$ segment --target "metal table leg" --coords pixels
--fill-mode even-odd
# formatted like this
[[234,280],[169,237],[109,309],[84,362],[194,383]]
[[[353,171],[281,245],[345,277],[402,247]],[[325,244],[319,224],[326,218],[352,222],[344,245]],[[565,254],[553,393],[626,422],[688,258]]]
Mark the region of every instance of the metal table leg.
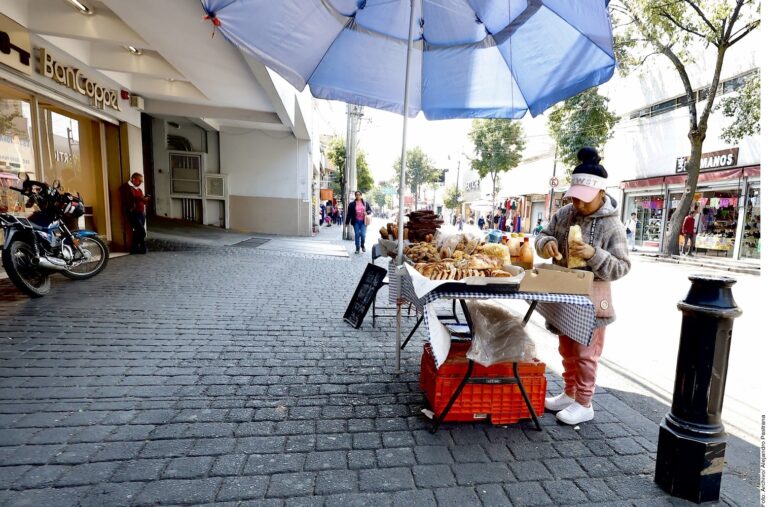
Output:
[[538,417],[532,405],[519,375],[518,367],[518,363],[514,361],[513,366],[513,370],[517,384],[528,409],[530,415],[538,431],[542,430]]
[[533,301],[529,304],[529,308],[522,322],[522,325],[525,326],[528,322],[530,318],[538,303],[538,301]]
[[421,324],[424,319],[424,315],[422,314],[418,319],[416,323],[405,340],[402,344],[400,348],[403,351],[405,347],[416,331]]
[[431,433],[435,433],[449,412],[453,405],[460,395],[464,387],[470,379],[474,365],[474,361],[469,360],[466,374],[459,385],[456,389],[443,410],[435,420],[430,431]]

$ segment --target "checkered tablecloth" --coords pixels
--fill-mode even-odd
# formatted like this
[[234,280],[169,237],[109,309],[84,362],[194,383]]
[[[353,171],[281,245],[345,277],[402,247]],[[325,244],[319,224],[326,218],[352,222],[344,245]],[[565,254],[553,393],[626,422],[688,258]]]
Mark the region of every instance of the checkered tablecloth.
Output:
[[423,314],[430,331],[430,340],[442,340],[441,333],[437,329],[433,311],[430,311],[430,304],[439,299],[500,299],[538,301],[536,309],[552,326],[579,343],[587,346],[591,341],[593,332],[596,327],[596,318],[594,306],[589,298],[582,295],[517,292],[500,294],[494,291],[492,286],[486,287],[473,285],[462,291],[441,291],[439,287],[420,298],[415,293],[410,275],[403,269],[399,275],[393,261],[389,266],[390,286],[390,302],[397,303],[398,285],[402,285],[402,297],[414,305],[419,312]]

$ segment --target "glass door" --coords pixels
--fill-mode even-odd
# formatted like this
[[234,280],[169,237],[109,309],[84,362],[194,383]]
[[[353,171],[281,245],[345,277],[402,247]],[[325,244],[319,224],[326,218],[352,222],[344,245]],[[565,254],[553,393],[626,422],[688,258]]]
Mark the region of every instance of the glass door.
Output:
[[38,169],[36,166],[35,159],[31,98],[26,95],[8,87],[0,86],[0,212],[25,215],[32,211],[24,207],[25,202],[18,192],[10,190],[10,186],[19,187],[18,172],[27,172],[31,179],[39,179]]
[[760,182],[750,183],[747,191],[745,203],[745,218],[741,242],[740,258],[753,259],[760,259],[760,248],[761,244],[760,231],[760,222],[761,218],[760,207]]
[[105,236],[107,232],[107,217],[105,203],[105,186],[102,169],[100,133],[99,122],[61,109],[53,105],[40,103],[40,123],[42,147],[42,163],[46,182],[50,183],[56,179],[60,180],[64,191],[81,195],[85,202],[86,212],[79,222],[79,227],[95,231]]

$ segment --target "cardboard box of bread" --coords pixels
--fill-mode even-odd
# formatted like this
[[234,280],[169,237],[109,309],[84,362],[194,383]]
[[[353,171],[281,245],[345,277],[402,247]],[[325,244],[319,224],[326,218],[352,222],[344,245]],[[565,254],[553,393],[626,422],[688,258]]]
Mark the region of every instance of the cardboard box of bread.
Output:
[[[590,271],[574,268],[582,268],[587,266],[586,260],[573,254],[569,254],[567,261],[568,268],[554,264],[539,264],[527,272],[520,285],[520,290],[526,292],[558,293],[588,295],[591,290],[594,274]],[[582,232],[580,226],[576,225],[569,229],[568,241],[582,241]],[[562,260],[560,253],[554,260]]]
[[[553,264],[537,264],[533,269],[525,270],[525,276],[520,280],[523,269],[513,264],[507,246],[500,244],[485,244],[481,241],[468,235],[459,235],[442,240],[440,249],[435,242],[421,242],[408,245],[404,251],[405,255],[421,275],[432,280],[462,280],[469,284],[503,283],[520,282],[520,291],[533,292],[573,294],[590,294],[594,273],[581,269],[572,269],[571,266],[581,267],[587,264],[583,259],[569,258],[569,268]],[[571,233],[574,238],[578,237],[580,229]]]

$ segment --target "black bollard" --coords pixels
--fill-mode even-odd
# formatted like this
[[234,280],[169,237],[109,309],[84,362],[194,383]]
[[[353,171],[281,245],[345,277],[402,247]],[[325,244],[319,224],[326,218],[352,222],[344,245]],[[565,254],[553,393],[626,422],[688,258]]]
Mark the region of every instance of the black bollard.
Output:
[[699,503],[718,500],[725,456],[726,436],[721,419],[733,322],[743,312],[736,306],[731,290],[736,281],[732,278],[704,275],[693,275],[688,278],[692,284],[686,299],[677,304],[683,315],[672,405],[660,426],[655,475],[655,482],[671,495]]

